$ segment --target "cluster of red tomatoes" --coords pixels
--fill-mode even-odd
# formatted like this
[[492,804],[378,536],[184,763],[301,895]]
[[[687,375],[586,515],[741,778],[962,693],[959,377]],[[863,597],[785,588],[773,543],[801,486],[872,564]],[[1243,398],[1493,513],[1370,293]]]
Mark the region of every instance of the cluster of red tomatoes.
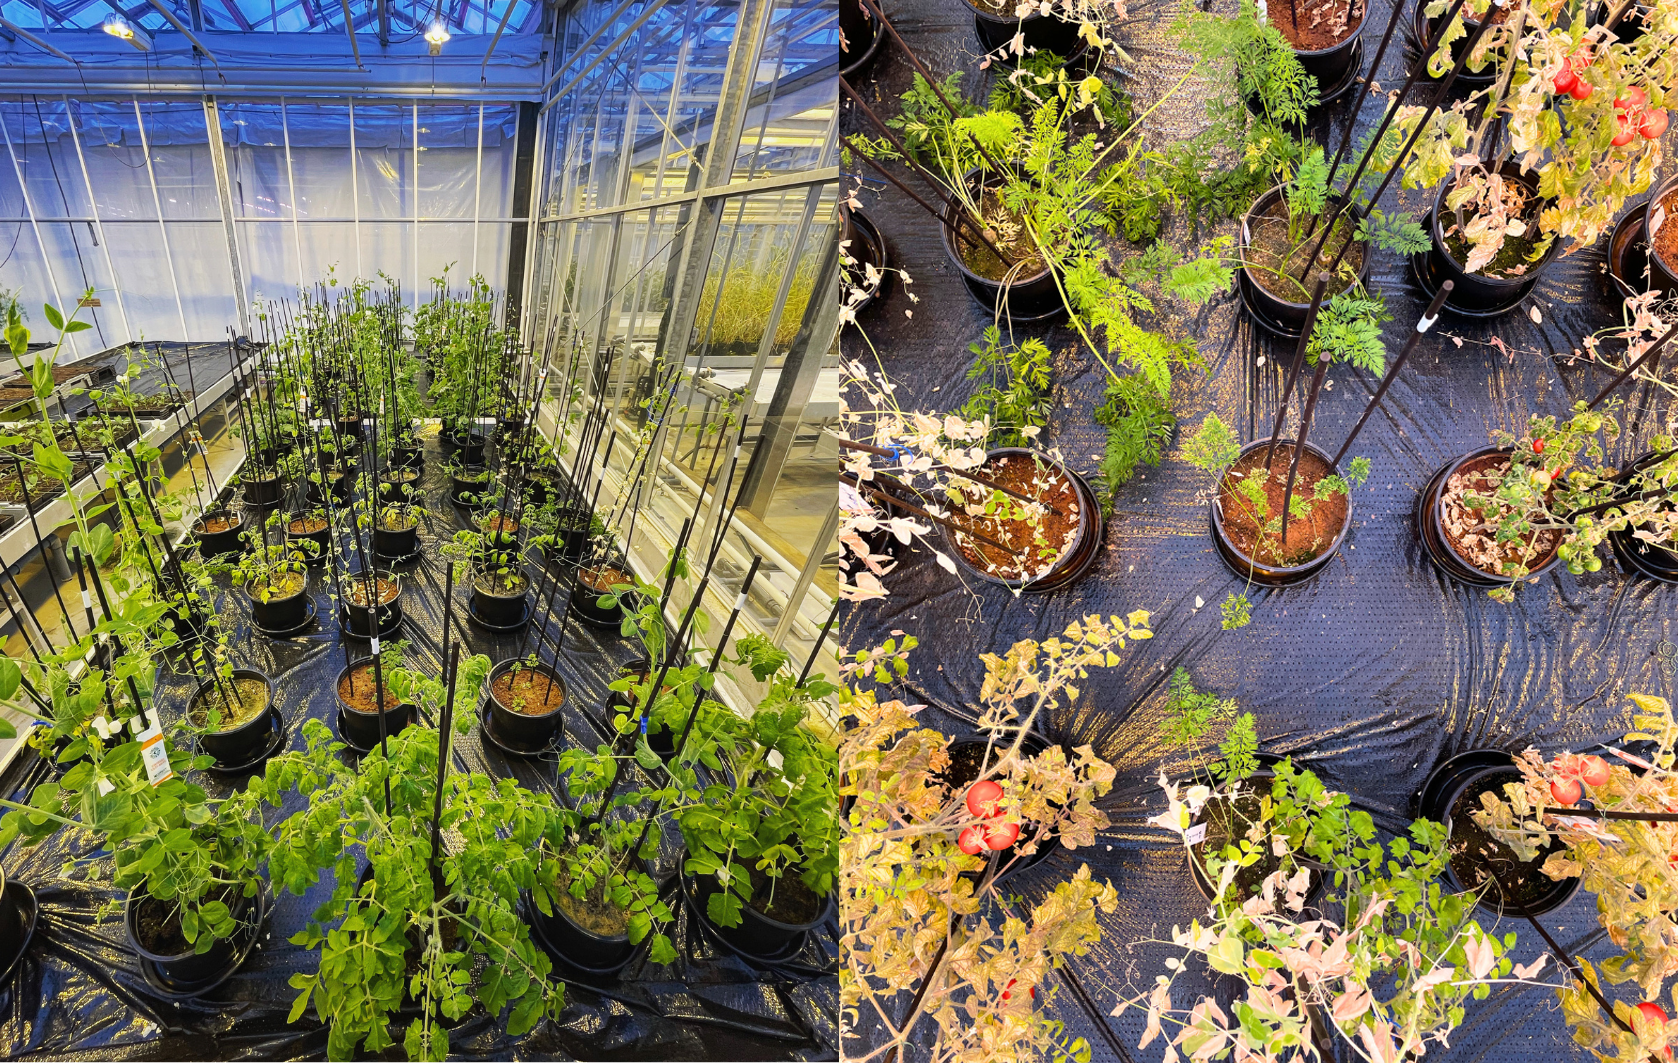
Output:
[[[1647,94],[1640,87],[1632,86],[1614,101],[1618,129],[1611,142],[1615,147],[1625,146],[1638,136],[1652,140],[1665,134],[1669,120],[1667,112],[1661,108],[1647,109]],[[1578,71],[1590,66],[1595,58],[1588,54],[1576,53],[1568,58],[1567,65],[1551,80],[1555,94],[1565,94],[1580,102],[1589,99],[1594,90],[1592,85],[1578,75]]]
[[1578,802],[1583,796],[1583,783],[1595,787],[1605,785],[1610,777],[1610,769],[1601,757],[1593,755],[1582,756],[1568,754],[1556,759],[1551,766],[1564,777],[1551,781],[1550,788],[1552,799],[1559,805],[1570,806]]
[[958,836],[958,847],[967,855],[977,855],[987,850],[1003,850],[1014,844],[1021,832],[1018,822],[1001,819],[998,804],[1004,793],[1003,788],[993,780],[980,780],[969,788],[966,798],[966,808],[973,817],[995,821],[966,827]]

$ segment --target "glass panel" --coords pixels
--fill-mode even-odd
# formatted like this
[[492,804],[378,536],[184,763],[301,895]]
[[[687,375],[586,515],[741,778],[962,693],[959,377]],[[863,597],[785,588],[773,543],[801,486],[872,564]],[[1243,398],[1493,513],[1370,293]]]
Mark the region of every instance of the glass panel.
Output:
[[[378,218],[412,218],[416,212],[413,194],[413,111],[408,107],[358,104],[354,108],[357,196],[362,220]],[[370,277],[372,265],[363,264]]]
[[[114,218],[157,219],[158,212],[144,152],[138,114],[131,101],[117,102],[80,102],[74,104],[78,130],[99,216],[108,222]],[[0,187],[11,187],[16,182],[0,179]]]

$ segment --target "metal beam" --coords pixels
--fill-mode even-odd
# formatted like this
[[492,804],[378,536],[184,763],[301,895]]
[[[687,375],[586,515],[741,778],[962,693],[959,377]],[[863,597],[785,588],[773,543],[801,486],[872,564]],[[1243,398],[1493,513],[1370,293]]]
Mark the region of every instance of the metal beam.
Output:
[[253,30],[253,26],[245,16],[235,0],[221,0],[222,5],[240,29],[248,32]]
[[16,36],[25,40],[36,47],[65,61],[76,65],[77,60],[60,50],[47,43],[28,31],[1,17],[0,26]]
[[359,70],[363,68],[359,51],[359,47],[355,33],[354,19],[351,13],[349,0],[341,0],[345,21],[345,30],[351,46],[355,61],[356,68]]
[[207,135],[227,249],[229,264],[241,335],[250,336],[249,310],[243,269],[239,252],[232,190],[217,100],[214,95],[205,95],[203,99]]
[[194,32],[202,32],[205,30],[202,0],[188,0],[189,18]]
[[149,0],[153,7],[161,14],[201,52],[219,69],[220,64],[215,55],[206,47],[202,43],[196,35],[186,26],[163,4],[162,0]]
[[517,6],[518,0],[508,0],[508,6],[486,51],[480,68],[486,67],[489,60],[499,42],[503,33],[514,10]]
[[390,35],[390,23],[389,0],[377,0],[376,7],[378,26],[378,39],[381,47],[388,47]]

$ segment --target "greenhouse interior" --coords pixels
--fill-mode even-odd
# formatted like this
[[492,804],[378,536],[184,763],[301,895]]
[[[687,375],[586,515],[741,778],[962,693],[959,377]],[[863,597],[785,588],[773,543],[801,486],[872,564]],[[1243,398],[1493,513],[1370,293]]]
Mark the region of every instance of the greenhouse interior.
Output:
[[1678,92],[1678,0],[339,0],[0,0],[0,559],[0,1056],[7,1059],[838,1060],[860,1063],[1668,1060],[1678,1040],[1678,273],[1678,171],[1664,155]]

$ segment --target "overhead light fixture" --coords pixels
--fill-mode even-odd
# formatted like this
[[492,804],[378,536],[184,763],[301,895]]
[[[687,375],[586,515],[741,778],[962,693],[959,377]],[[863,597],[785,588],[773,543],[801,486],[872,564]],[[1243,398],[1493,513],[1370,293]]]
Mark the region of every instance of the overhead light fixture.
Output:
[[102,27],[106,33],[128,42],[140,51],[148,51],[152,48],[153,42],[149,34],[141,28],[131,23],[123,15],[114,13],[104,20]]
[[432,23],[423,36],[429,45],[429,55],[434,56],[440,55],[443,44],[452,38],[443,20],[437,20]]

